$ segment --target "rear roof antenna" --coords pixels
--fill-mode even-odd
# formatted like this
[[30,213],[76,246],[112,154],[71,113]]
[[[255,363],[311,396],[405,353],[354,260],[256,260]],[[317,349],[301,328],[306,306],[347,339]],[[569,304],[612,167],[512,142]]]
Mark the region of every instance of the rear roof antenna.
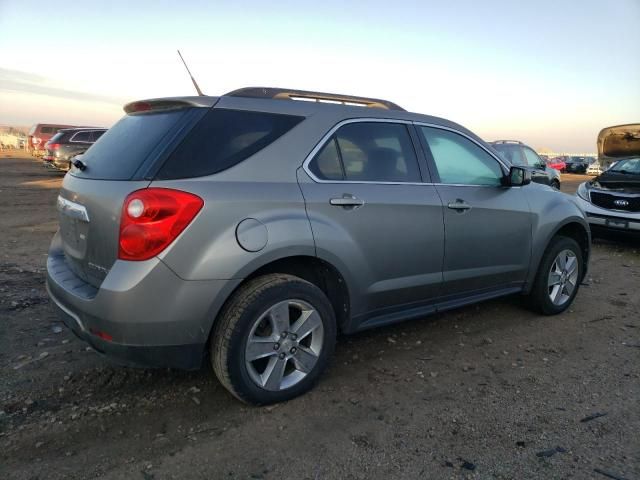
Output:
[[200,89],[196,81],[190,71],[186,63],[179,50],[177,50],[177,52],[188,73],[195,88],[199,96],[204,96],[203,92]]

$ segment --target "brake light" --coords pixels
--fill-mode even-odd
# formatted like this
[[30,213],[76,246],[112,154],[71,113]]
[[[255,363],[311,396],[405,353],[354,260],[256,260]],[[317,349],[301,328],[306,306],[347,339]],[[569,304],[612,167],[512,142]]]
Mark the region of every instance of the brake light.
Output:
[[54,144],[49,144],[48,147],[51,150],[58,150],[60,148],[60,144],[58,143],[52,143]]
[[161,188],[147,188],[129,194],[125,200],[121,216],[119,236],[119,259],[137,261],[146,260],[162,252],[191,222],[204,205],[204,201],[199,197],[193,194],[177,190]]

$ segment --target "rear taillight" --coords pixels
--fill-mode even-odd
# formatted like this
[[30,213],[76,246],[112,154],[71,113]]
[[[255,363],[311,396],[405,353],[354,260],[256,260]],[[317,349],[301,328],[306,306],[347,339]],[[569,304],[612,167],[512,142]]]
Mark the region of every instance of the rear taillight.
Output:
[[58,150],[60,148],[60,144],[58,143],[54,143],[52,144],[48,144],[47,148],[51,150]]
[[148,188],[134,192],[127,196],[124,203],[121,217],[119,237],[119,259],[137,261],[146,260],[160,253],[185,229],[204,205],[204,201],[199,197],[193,194],[177,190],[160,188]]

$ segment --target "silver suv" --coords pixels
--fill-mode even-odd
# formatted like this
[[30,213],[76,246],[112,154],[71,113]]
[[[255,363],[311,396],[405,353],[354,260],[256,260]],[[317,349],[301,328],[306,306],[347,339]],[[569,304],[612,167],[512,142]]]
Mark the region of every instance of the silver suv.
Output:
[[386,100],[280,89],[246,88],[218,97],[199,96],[138,101],[125,106],[126,115],[94,144],[66,175],[58,199],[60,228],[52,241],[47,262],[49,293],[69,328],[97,350],[129,364],[196,369],[208,358],[222,384],[240,400],[261,405],[289,399],[310,389],[326,366],[339,332],[349,333],[426,315],[509,294],[522,294],[543,314],[558,314],[571,305],[585,272],[590,252],[590,230],[576,199],[532,181],[529,170],[508,164],[495,150],[465,128],[444,119],[410,113]]

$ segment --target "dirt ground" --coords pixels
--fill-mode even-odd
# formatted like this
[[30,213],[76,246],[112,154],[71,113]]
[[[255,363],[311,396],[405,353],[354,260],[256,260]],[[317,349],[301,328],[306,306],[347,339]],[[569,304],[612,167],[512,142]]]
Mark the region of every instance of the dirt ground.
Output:
[[[221,387],[208,367],[197,373],[117,367],[78,341],[58,320],[44,289],[46,251],[56,227],[55,201],[62,176],[43,169],[37,160],[4,152],[0,153],[0,479],[120,478],[125,479],[433,479],[450,478],[531,479],[640,479],[640,241],[636,238],[595,238],[590,273],[571,310],[557,317],[540,317],[523,308],[518,297],[509,298],[339,339],[335,360],[314,391],[298,399],[272,407],[254,408],[240,404]],[[567,191],[572,193],[585,176],[563,175]]]

